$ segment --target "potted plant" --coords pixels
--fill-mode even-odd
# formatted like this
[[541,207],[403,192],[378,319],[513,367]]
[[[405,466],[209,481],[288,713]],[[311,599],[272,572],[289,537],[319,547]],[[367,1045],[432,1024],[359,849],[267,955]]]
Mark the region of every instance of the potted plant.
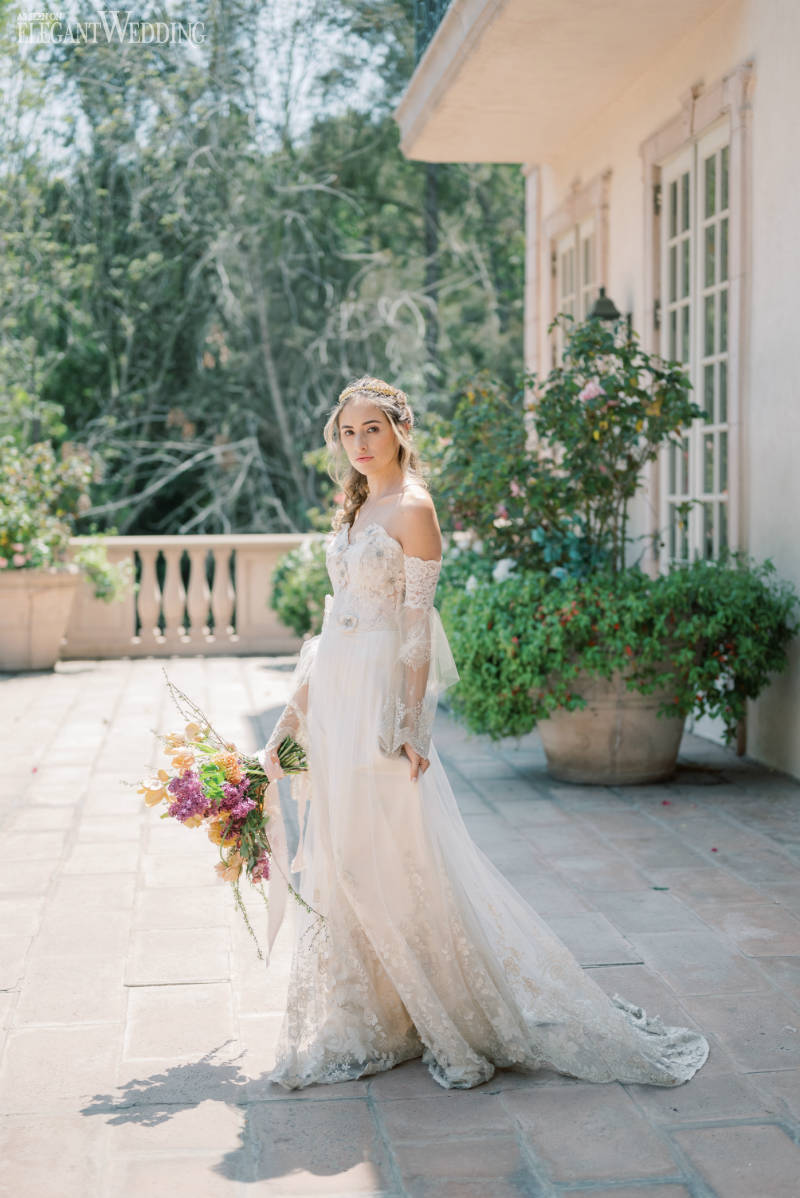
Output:
[[521,735],[538,723],[551,774],[565,780],[614,784],[659,780],[673,772],[684,721],[689,712],[720,715],[730,741],[747,704],[785,664],[787,644],[797,632],[795,592],[777,579],[771,561],[760,565],[737,553],[713,562],[699,560],[651,577],[637,561],[629,562],[628,506],[639,485],[643,465],[703,411],[688,399],[690,383],[680,366],[642,352],[634,334],[590,320],[569,329],[564,360],[543,381],[524,375],[532,423],[524,446],[496,428],[498,416],[520,430],[522,402],[505,403],[485,378],[462,396],[446,436],[440,436],[436,466],[437,492],[454,528],[442,576],[445,592],[441,608],[461,677],[450,702],[471,729],[496,736]]
[[109,602],[119,596],[130,582],[129,568],[109,564],[100,539],[92,536],[73,554],[69,542],[78,516],[89,507],[88,489],[95,467],[87,451],[67,443],[57,453],[49,439],[22,447],[12,435],[0,436],[0,670],[51,669],[58,658],[73,599],[82,571],[93,584],[96,596]]

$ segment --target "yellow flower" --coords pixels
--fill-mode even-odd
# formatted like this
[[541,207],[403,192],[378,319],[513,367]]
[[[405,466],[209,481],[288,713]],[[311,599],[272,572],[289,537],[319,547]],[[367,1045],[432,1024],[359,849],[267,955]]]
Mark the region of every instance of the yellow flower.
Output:
[[599,428],[604,430],[608,428],[608,422],[604,420],[599,422]]
[[235,833],[223,839],[224,830],[226,825],[230,822],[228,817],[214,819],[210,823],[208,833],[209,840],[218,845],[230,845],[236,843],[237,837]]
[[643,421],[641,418],[636,421],[636,431],[639,432],[642,430],[643,426]]
[[600,439],[600,434],[598,430],[594,430],[592,436],[593,434],[593,439],[598,440]]

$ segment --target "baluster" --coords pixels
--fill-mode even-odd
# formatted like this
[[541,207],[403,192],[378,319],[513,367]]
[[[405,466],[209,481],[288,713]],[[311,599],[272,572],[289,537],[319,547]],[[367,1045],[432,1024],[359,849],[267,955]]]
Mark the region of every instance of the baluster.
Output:
[[185,640],[185,632],[183,620],[185,593],[181,576],[181,561],[183,546],[179,545],[165,545],[162,551],[165,559],[165,577],[162,595],[163,612],[165,623],[164,639],[165,647],[177,649]]
[[214,620],[215,641],[226,641],[230,639],[235,596],[230,576],[230,565],[232,550],[226,546],[219,545],[214,549],[214,579],[211,594],[211,603]]
[[141,563],[141,573],[137,604],[141,626],[139,636],[142,643],[154,647],[160,641],[160,631],[158,627],[158,620],[160,605],[160,597],[157,584],[156,569],[157,547],[144,545],[139,547]]
[[190,624],[189,636],[190,642],[200,648],[205,645],[207,637],[207,625],[209,594],[206,576],[206,563],[208,546],[187,548],[190,562],[190,574],[187,595],[187,605]]

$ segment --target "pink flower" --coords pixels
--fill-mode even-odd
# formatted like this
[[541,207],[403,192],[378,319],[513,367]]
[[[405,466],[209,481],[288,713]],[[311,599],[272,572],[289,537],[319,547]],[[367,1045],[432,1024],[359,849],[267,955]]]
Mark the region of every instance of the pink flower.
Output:
[[27,560],[27,556],[23,553],[14,553],[12,559],[13,565],[20,567],[24,565]]
[[18,542],[12,544],[12,549],[18,552],[22,552],[24,549],[24,544]]
[[523,496],[523,490],[516,479],[512,479],[510,485],[510,491],[513,496],[518,497]]
[[4,557],[0,557],[0,569],[7,568],[8,564],[8,559]]
[[590,380],[578,394],[578,398],[583,401],[593,399],[605,394],[603,387],[595,380]]
[[452,437],[444,437],[439,439],[439,443],[442,447],[452,445]]
[[504,519],[508,518],[508,513],[507,509],[502,502],[497,504],[495,511],[496,516]]

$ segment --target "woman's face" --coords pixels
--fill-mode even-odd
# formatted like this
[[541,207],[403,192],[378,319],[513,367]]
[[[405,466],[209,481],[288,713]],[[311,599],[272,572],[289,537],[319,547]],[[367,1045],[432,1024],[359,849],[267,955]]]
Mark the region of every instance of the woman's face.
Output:
[[367,477],[378,474],[397,461],[398,441],[389,418],[383,410],[365,398],[355,396],[343,406],[339,416],[339,428],[341,440],[351,464]]

